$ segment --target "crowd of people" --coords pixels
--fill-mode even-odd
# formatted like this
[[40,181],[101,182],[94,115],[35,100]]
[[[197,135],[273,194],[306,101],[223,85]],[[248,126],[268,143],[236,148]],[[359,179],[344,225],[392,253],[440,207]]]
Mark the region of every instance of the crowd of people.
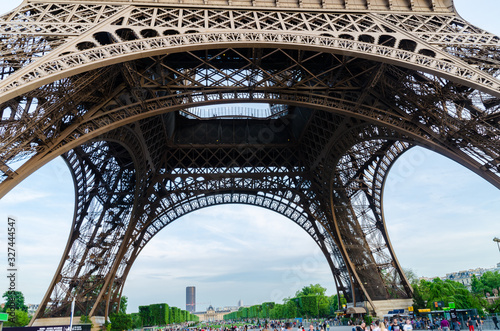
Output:
[[[426,318],[411,319],[394,318],[390,323],[386,318],[382,321],[377,320],[370,325],[368,325],[363,321],[354,326],[352,331],[401,331],[424,330],[455,331],[459,331],[463,328],[468,327],[469,331],[483,331],[484,321],[479,315],[469,317],[465,323],[467,325],[462,325],[458,320],[453,321],[443,318],[437,318],[433,320],[426,319]],[[498,320],[496,316],[493,317],[493,322],[495,326],[495,330],[499,329],[498,324]]]
[[[464,326],[458,321],[453,321],[442,318],[436,318],[432,320],[424,317],[420,317],[413,319],[397,318],[377,320],[367,325],[364,320],[359,319],[354,322],[349,321],[348,324],[352,327],[352,331],[409,331],[418,330],[457,331],[464,330],[468,327],[469,331],[483,331],[484,321],[479,315],[469,317]],[[304,324],[298,321],[289,322],[279,321],[252,321],[252,323],[238,325],[230,321],[222,321],[217,324],[201,328],[197,327],[176,331],[249,331],[253,330],[270,331],[288,331],[293,329],[297,331],[329,331],[334,330],[331,326],[337,326],[342,324],[339,318],[328,320],[310,320]],[[499,329],[497,317],[493,316],[493,322],[496,330]]]

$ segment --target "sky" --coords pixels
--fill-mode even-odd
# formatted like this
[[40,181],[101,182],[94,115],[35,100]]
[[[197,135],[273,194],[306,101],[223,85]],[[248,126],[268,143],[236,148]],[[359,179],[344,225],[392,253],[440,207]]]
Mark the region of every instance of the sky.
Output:
[[[137,311],[139,305],[163,302],[185,309],[185,286],[196,286],[197,311],[205,310],[209,303],[216,307],[233,306],[241,299],[245,305],[271,301],[280,302],[304,286],[319,283],[327,288],[327,294],[335,294],[334,283],[325,259],[310,237],[300,228],[283,216],[258,207],[234,205],[212,207],[188,214],[164,229],[146,246],[129,273],[124,292],[129,301],[128,312]],[[413,148],[398,160],[389,174],[384,197],[385,216],[391,241],[401,265],[414,270],[417,275],[426,277],[443,276],[447,273],[479,267],[490,268],[500,262],[500,253],[492,238],[499,235],[500,191],[467,169],[435,153],[419,148]],[[7,215],[15,216],[17,220],[17,243],[19,272],[17,288],[24,293],[27,303],[40,303],[52,278],[66,243],[73,215],[74,191],[71,176],[62,159],[58,158],[40,169],[0,200],[0,248],[0,264],[7,268],[6,227]],[[468,21],[500,36],[500,22],[497,17],[500,7],[499,0],[454,0],[458,11]],[[0,12],[4,13],[19,4],[18,0],[0,1]],[[8,288],[6,277],[0,277],[0,290]]]

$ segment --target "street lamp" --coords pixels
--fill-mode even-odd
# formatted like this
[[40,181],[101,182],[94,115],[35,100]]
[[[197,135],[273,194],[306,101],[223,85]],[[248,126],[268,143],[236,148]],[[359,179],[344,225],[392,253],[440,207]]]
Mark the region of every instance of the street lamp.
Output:
[[500,252],[500,239],[496,237],[492,240],[497,243],[499,250]]

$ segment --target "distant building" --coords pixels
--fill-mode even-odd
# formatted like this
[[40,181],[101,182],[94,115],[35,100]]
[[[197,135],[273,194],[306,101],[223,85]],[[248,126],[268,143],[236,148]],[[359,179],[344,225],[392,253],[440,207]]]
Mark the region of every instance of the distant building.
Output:
[[476,276],[476,278],[480,278],[485,272],[492,271],[490,272],[500,271],[500,263],[498,263],[496,267],[487,269],[483,268],[470,269],[468,270],[451,273],[447,274],[444,278],[445,279],[456,281],[464,285],[470,290],[471,290],[471,284],[473,276]]
[[193,286],[188,286],[190,287],[186,287],[186,311],[193,313],[195,313],[196,309],[196,304],[195,287]]
[[243,301],[240,299],[238,302],[238,307],[242,307],[243,305]]
[[458,282],[464,285],[470,290],[471,288],[471,284],[473,276],[480,277],[480,276],[483,272],[484,269],[477,269],[473,270],[472,269],[468,270],[462,271],[446,274],[445,279],[447,279]]
[[27,312],[29,316],[33,316],[38,308],[39,306],[39,304],[27,304],[28,309]]
[[207,309],[206,312],[196,312],[195,315],[199,317],[200,322],[208,322],[221,321],[224,319],[224,315],[228,314],[234,311],[237,311],[237,309],[224,308],[220,308],[214,309],[211,304]]

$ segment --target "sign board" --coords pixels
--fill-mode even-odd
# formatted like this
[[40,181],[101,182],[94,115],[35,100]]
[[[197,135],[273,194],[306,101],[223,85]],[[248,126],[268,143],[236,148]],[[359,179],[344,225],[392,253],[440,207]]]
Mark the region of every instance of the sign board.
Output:
[[431,312],[431,309],[427,309],[429,308],[425,309],[421,309],[417,310],[421,313],[424,312]]
[[442,301],[435,301],[434,303],[433,301],[433,306],[436,308],[440,308],[444,307],[444,302]]
[[455,303],[453,302],[449,302],[448,304],[449,308],[455,309]]
[[413,306],[409,306],[408,309],[409,312],[413,312],[414,311]]
[[457,312],[456,314],[456,309],[452,308],[451,310],[450,308],[450,316],[453,322],[457,321],[458,319]]
[[7,313],[0,313],[0,321],[8,321],[9,314]]

